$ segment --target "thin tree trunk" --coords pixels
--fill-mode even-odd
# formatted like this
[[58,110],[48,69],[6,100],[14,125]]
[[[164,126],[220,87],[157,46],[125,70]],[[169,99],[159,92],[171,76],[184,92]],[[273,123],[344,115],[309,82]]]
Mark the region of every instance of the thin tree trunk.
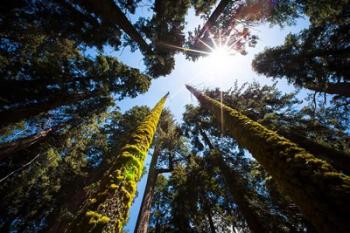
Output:
[[208,217],[210,229],[211,231],[211,233],[216,233],[215,227],[212,216],[210,208],[208,208],[207,210],[206,208],[206,213]]
[[[63,77],[59,80],[42,79],[28,80],[0,80],[0,96],[4,103],[4,104],[8,104],[27,101],[34,100],[40,101],[40,99],[49,98],[64,92],[71,87],[80,86],[80,87],[87,86],[92,81],[96,82],[103,81],[108,82],[109,80],[105,78],[97,77]],[[49,89],[47,85],[59,86],[61,89]]]
[[314,225],[320,233],[332,233],[330,232],[345,233],[350,232],[350,177],[339,172],[326,162],[317,158],[290,141],[280,136],[276,133],[255,122],[239,112],[225,105],[202,94],[194,88],[186,86],[198,99],[202,107],[206,108],[216,117],[217,121],[225,123],[224,133],[235,138],[240,145],[248,149],[257,160],[272,176],[281,190],[290,197],[300,208],[304,214]]
[[157,179],[158,173],[156,167],[159,155],[160,155],[160,149],[158,145],[159,144],[156,144],[152,157],[151,163],[150,165],[148,177],[143,197],[136,224],[135,228],[134,233],[145,233],[147,232],[151,211],[151,206],[155,187]]
[[207,216],[209,224],[210,230],[211,233],[216,233],[216,231],[212,216],[211,209],[208,203],[208,201],[203,194],[203,189],[201,192],[200,190],[199,196],[200,194],[200,199],[202,203],[203,209],[205,212],[205,213]]
[[112,166],[106,172],[102,178],[95,192],[90,194],[86,201],[83,203],[79,212],[70,224],[66,224],[66,233],[92,233],[110,232],[121,233],[123,226],[127,220],[128,212],[136,192],[136,183],[142,175],[143,165],[147,152],[152,142],[155,131],[168,94],[157,103],[157,104],[143,122],[139,125],[131,136],[129,142],[121,149],[119,154],[113,162]]
[[21,150],[25,149],[38,142],[42,140],[54,132],[63,127],[63,125],[59,125],[61,126],[56,128],[56,129],[52,127],[41,131],[33,135],[23,138],[19,139],[15,141],[3,144],[0,145],[0,161],[4,159],[18,151]]
[[[232,197],[238,206],[239,209],[246,220],[249,227],[252,232],[257,233],[265,233],[271,232],[271,228],[267,227],[266,220],[274,219],[273,220],[274,223],[278,222],[280,224],[275,224],[273,231],[283,233],[281,232],[286,232],[285,225],[281,220],[276,217],[271,215],[268,211],[269,208],[262,203],[258,203],[262,206],[259,208],[250,204],[249,196],[252,196],[251,190],[248,189],[248,184],[240,174],[227,166],[222,156],[217,149],[215,149],[209,138],[204,130],[200,126],[199,130],[204,140],[211,150],[213,152],[217,151],[211,157],[215,165],[217,165],[223,175],[226,186],[229,190]],[[262,209],[263,213],[258,213],[258,209]]]
[[[241,177],[241,175],[237,173],[232,169],[228,167],[220,154],[216,154],[211,156],[214,162],[214,164],[218,166],[224,178],[225,183],[229,190],[232,197],[237,204],[240,211],[246,220],[250,230],[254,233],[271,233],[270,229],[267,227],[268,225],[264,220],[263,216],[260,216],[258,212],[258,208],[251,204],[248,198],[249,194],[249,190],[245,190],[248,186]],[[275,227],[278,228],[278,226]]]
[[231,1],[229,0],[221,0],[220,2],[202,28],[196,37],[193,43],[193,47],[197,47],[200,40],[206,40],[207,37],[209,32],[212,27],[216,22],[219,17],[223,12],[225,8]]
[[142,52],[148,54],[152,52],[152,50],[145,41],[121,10],[115,3],[113,0],[102,0],[98,1],[92,0],[79,0],[80,4],[90,10],[96,13],[104,21],[118,25],[130,38],[138,44]]

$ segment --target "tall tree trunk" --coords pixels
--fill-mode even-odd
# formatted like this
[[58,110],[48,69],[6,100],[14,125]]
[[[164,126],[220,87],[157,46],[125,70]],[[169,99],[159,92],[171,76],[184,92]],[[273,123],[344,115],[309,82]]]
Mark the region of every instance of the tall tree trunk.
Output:
[[328,83],[324,84],[308,83],[303,84],[304,87],[311,90],[318,92],[326,92],[324,93],[339,95],[345,97],[350,97],[350,82],[343,82],[339,83]]
[[71,104],[97,96],[104,93],[101,91],[95,91],[93,92],[80,94],[57,96],[46,101],[37,103],[33,103],[28,106],[16,108],[11,108],[6,110],[0,111],[0,128],[13,123],[35,116],[48,111],[57,107]]
[[145,41],[121,10],[115,3],[113,0],[102,0],[98,1],[92,0],[78,0],[81,5],[94,12],[104,21],[118,25],[130,38],[138,44],[142,52],[148,54],[152,52],[152,50]]
[[6,158],[20,150],[21,150],[25,149],[38,142],[42,140],[54,132],[58,130],[64,126],[65,125],[58,125],[60,126],[52,127],[48,128],[37,133],[24,138],[19,139],[15,141],[3,144],[0,145],[0,161]]
[[[200,127],[200,133],[212,152],[211,158],[214,164],[218,166],[224,178],[226,184],[232,197],[238,206],[239,209],[246,220],[249,227],[252,232],[257,233],[271,232],[271,229],[274,232],[286,232],[286,228],[284,223],[281,218],[277,218],[277,216],[272,216],[268,211],[269,208],[263,203],[259,203],[261,207],[262,211],[258,212],[258,208],[250,203],[249,197],[253,197],[251,196],[254,195],[248,187],[249,186],[241,174],[238,173],[228,167],[219,151],[215,149],[209,138],[204,130]],[[272,229],[266,224],[266,220],[272,220],[273,223],[279,223],[274,225]],[[290,228],[292,226],[287,226]]]
[[212,215],[210,205],[208,203],[208,199],[204,196],[204,192],[202,189],[199,194],[200,200],[202,204],[205,215],[207,215],[208,220],[209,224],[210,230],[211,233],[216,233],[215,224],[214,224]]
[[[218,166],[224,178],[225,183],[228,188],[233,200],[237,203],[239,210],[242,214],[247,222],[250,230],[254,233],[268,233],[272,231],[269,229],[268,225],[265,221],[271,217],[266,215],[261,217],[259,213],[257,207],[252,204],[252,200],[249,200],[250,192],[251,191],[247,189],[248,185],[242,178],[240,174],[236,172],[232,169],[228,167],[223,159],[221,154],[217,153],[213,153],[211,157],[214,164]],[[273,231],[276,232],[284,232],[286,231]],[[275,230],[276,230],[280,227],[276,226]]]
[[147,232],[151,211],[151,206],[155,187],[157,179],[158,173],[156,167],[159,155],[160,155],[160,149],[158,144],[156,144],[152,157],[151,163],[150,165],[149,172],[145,189],[142,201],[137,220],[135,228],[134,233],[145,233]]
[[[78,90],[74,88],[77,86],[81,87],[88,86],[91,81],[98,82],[103,81],[108,82],[109,80],[105,78],[99,77],[86,77],[82,76],[80,77],[61,77],[60,80],[43,79],[27,80],[0,80],[0,100],[2,100],[4,104],[8,104],[33,100],[38,100],[53,97],[60,92],[62,93],[68,89],[73,87],[77,92]],[[59,89],[49,89],[47,85],[59,86]]]
[[139,125],[131,136],[129,142],[121,149],[119,154],[112,163],[112,165],[103,176],[97,188],[96,192],[90,194],[86,201],[82,204],[80,212],[71,223],[66,225],[66,233],[88,233],[113,232],[120,233],[127,219],[129,209],[136,192],[136,183],[142,175],[143,165],[148,150],[152,142],[155,131],[168,94],[157,103],[157,104],[143,122]]
[[248,149],[257,160],[272,176],[281,190],[288,195],[300,208],[304,214],[314,225],[320,233],[329,233],[333,232],[342,233],[350,232],[350,177],[339,172],[326,162],[317,158],[295,144],[247,117],[236,110],[230,108],[225,105],[202,94],[194,88],[186,86],[197,98],[203,107],[208,109],[216,118],[218,122],[224,123],[224,133],[235,138],[240,145]]

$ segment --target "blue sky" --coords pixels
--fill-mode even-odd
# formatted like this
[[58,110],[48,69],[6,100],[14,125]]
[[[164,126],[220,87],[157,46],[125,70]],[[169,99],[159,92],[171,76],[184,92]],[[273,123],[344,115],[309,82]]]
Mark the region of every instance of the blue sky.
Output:
[[[287,33],[296,33],[309,25],[307,19],[299,19],[295,26],[282,28],[278,27],[271,27],[268,25],[261,25],[253,29],[253,32],[259,36],[257,47],[248,49],[248,54],[244,56],[239,54],[234,55],[224,62],[218,64],[210,58],[204,57],[195,62],[186,60],[184,55],[178,53],[175,58],[176,63],[175,68],[170,75],[153,80],[150,88],[148,92],[132,99],[128,98],[116,104],[120,107],[122,111],[126,111],[136,105],[146,105],[151,107],[165,94],[169,91],[170,95],[166,105],[173,113],[177,121],[181,123],[182,114],[186,104],[196,104],[195,100],[185,88],[185,84],[190,84],[199,88],[204,88],[208,87],[212,88],[219,87],[223,90],[229,89],[237,79],[239,84],[246,82],[258,81],[263,84],[272,84],[273,81],[263,76],[259,76],[251,69],[251,62],[255,55],[267,47],[271,47],[282,44]],[[139,51],[133,53],[126,47],[123,51],[106,51],[107,54],[117,57],[127,65],[144,70],[143,57]],[[147,177],[147,172],[138,184],[138,196],[135,200],[130,212],[130,216],[129,221],[125,228],[129,232],[133,232],[141,202]],[[202,23],[201,19],[195,17],[193,9],[189,11],[187,18],[186,32],[190,30]],[[295,89],[282,80],[278,82],[277,87],[282,91],[289,92]],[[130,18],[134,21],[139,15],[146,16],[150,13],[146,8],[141,8],[136,15]],[[149,166],[150,158],[149,154],[146,163],[146,168]]]

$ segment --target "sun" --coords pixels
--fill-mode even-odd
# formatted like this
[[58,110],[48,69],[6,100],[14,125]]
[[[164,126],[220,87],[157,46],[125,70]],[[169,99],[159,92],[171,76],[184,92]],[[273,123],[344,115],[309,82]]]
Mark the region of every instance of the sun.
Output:
[[232,60],[232,55],[229,48],[225,46],[220,46],[215,48],[214,48],[209,55],[208,57],[207,55],[208,64],[211,68],[217,70],[215,71],[219,71],[222,69],[227,69],[230,64]]

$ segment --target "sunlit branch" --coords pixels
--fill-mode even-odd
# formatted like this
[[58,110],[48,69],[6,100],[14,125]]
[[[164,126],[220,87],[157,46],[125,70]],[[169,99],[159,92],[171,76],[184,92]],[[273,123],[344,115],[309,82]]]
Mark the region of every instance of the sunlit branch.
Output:
[[204,51],[198,50],[187,48],[182,47],[169,44],[163,42],[159,42],[159,46],[160,45],[167,47],[181,50],[187,52],[192,52],[208,55],[210,55],[210,52],[206,52]]
[[210,46],[206,43],[200,39],[199,38],[199,42],[200,42],[208,48],[213,52],[215,48],[214,48]]

